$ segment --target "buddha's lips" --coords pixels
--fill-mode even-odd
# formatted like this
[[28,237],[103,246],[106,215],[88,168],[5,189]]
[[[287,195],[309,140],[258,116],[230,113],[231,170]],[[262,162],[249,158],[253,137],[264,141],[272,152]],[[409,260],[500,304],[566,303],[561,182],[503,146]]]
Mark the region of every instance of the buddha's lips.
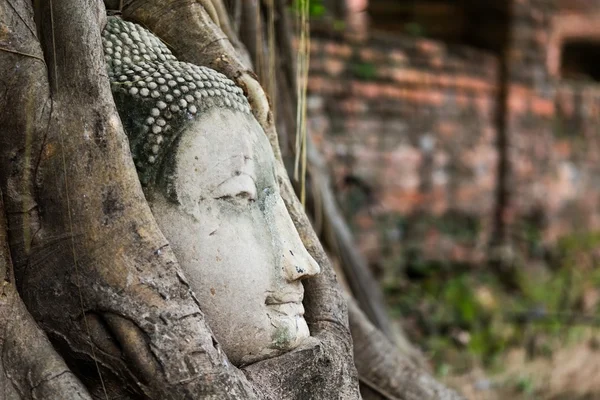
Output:
[[302,292],[293,292],[291,293],[286,293],[270,294],[266,297],[265,304],[268,305],[278,305],[294,303],[297,304],[302,304],[303,297],[304,293]]
[[[286,318],[294,318],[303,317],[305,311],[302,302],[287,302],[285,303],[281,303],[271,304],[267,305],[268,309],[277,314]],[[275,314],[271,314],[272,316]]]

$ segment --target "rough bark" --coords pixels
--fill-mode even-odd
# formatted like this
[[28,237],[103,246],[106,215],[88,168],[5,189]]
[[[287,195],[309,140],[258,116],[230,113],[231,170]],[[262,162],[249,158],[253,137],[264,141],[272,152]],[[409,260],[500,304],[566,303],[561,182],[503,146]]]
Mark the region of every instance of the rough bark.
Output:
[[57,398],[68,400],[92,400],[87,390],[68,368],[66,364],[53,348],[46,336],[35,323],[20,298],[15,287],[11,261],[7,238],[7,230],[1,191],[0,192],[0,328],[0,386],[0,399],[7,400],[48,399]]
[[[0,0],[0,139],[0,190],[4,190],[10,249],[17,279],[11,279],[8,252],[2,244],[6,231],[0,222],[0,270],[5,276],[0,294],[0,350],[0,388],[7,399],[51,398],[178,399],[196,398],[219,399],[359,399],[346,303],[335,280],[333,269],[292,187],[282,161],[270,102],[254,75],[224,11],[222,0],[126,0],[123,16],[145,25],[161,37],[182,60],[218,69],[243,87],[256,116],[269,138],[279,162],[277,172],[283,198],[307,249],[321,266],[323,274],[305,283],[307,320],[314,338],[295,352],[248,366],[241,371],[230,364],[204,321],[203,313],[146,203],[130,155],[127,141],[115,109],[105,71],[100,37],[105,11],[95,0],[34,0],[35,8],[26,0]],[[359,311],[354,335],[360,340],[380,340],[379,333],[370,336],[368,321]],[[355,352],[359,356],[378,361],[382,351],[392,353],[392,348],[378,345],[370,352]],[[445,393],[435,381],[424,380],[421,393]],[[34,319],[49,336],[66,364],[51,346]],[[401,367],[383,357],[384,364],[392,368]],[[17,284],[24,303],[20,301],[13,282]],[[374,376],[384,381],[391,373]]]
[[[312,300],[308,306],[315,342],[277,359],[253,365],[245,371],[254,384],[228,362],[206,324],[201,311],[167,243],[160,232],[143,197],[124,134],[112,100],[101,51],[100,33],[104,12],[95,1],[59,0],[37,3],[37,28],[31,5],[22,0],[0,2],[8,46],[0,55],[0,76],[12,76],[11,82],[3,82],[0,147],[0,187],[5,190],[11,245],[19,287],[27,307],[95,397],[176,399],[191,398],[240,399],[262,398],[277,399],[346,399],[359,398],[345,305],[323,253],[301,209],[294,216],[302,225],[315,256],[325,271],[313,286]],[[268,103],[257,82],[236,57],[234,48],[202,8],[188,14],[184,2],[177,3],[172,25],[181,25],[186,16],[199,14],[198,30],[209,39],[190,51],[218,57],[215,67],[221,66],[262,99],[252,98],[255,111],[263,124],[268,124]],[[168,44],[184,43],[189,37],[178,38]],[[41,46],[34,32],[41,31]]]
[[39,4],[38,24],[48,71],[43,67],[41,47],[33,34],[33,9],[25,2],[3,3],[3,9],[14,15],[7,22],[12,50],[32,54],[39,58],[4,52],[0,60],[1,76],[13,76],[12,82],[5,82],[5,99],[0,124],[4,127],[0,152],[1,187],[5,190],[11,247],[19,289],[30,312],[64,355],[71,366],[84,373],[83,378],[95,397],[104,397],[105,390],[112,396],[174,399],[200,395],[209,398],[255,398],[258,394],[241,373],[230,365],[214,339],[167,243],[157,227],[143,196],[106,77],[100,38],[102,11],[96,1],[56,1]]

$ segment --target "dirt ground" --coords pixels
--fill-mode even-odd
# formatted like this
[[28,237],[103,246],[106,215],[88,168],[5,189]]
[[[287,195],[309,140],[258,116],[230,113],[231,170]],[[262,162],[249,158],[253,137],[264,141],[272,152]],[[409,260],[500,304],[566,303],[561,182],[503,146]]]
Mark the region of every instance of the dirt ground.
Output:
[[555,350],[551,357],[538,357],[532,360],[527,360],[525,350],[519,349],[509,352],[504,359],[504,371],[495,375],[488,375],[482,368],[476,368],[467,374],[459,376],[450,376],[445,379],[446,383],[456,388],[470,400],[503,400],[508,399],[523,400],[527,399],[552,400],[600,400],[600,348],[598,340],[598,334],[591,332],[588,338],[583,341],[563,349]]

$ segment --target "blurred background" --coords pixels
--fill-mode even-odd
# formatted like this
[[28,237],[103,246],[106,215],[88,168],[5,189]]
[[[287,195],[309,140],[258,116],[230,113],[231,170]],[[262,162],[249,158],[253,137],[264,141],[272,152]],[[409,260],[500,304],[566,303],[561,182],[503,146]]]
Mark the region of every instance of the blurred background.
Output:
[[358,247],[384,291],[387,309],[397,330],[403,331],[438,378],[473,399],[600,399],[600,140],[600,0],[310,0],[310,63],[307,100],[307,124],[314,143],[327,160],[339,206],[352,229]]

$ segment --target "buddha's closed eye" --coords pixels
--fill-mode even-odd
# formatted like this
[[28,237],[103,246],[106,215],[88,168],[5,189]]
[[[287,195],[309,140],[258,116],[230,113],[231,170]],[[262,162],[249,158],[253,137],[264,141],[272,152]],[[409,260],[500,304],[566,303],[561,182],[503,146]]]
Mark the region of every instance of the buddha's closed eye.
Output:
[[212,197],[216,199],[237,203],[242,201],[242,205],[246,204],[249,202],[255,202],[257,198],[257,189],[255,181],[250,175],[242,173],[243,174],[236,175],[228,179],[219,185],[212,192]]

